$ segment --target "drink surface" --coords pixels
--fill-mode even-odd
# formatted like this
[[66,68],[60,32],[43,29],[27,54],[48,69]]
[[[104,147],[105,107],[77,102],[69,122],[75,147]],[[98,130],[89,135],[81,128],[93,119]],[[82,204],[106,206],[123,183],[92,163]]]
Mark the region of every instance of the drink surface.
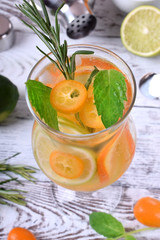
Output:
[[[135,130],[133,122],[130,118],[127,119],[117,127],[112,127],[107,131],[94,134],[95,133],[105,129],[100,117],[95,111],[94,105],[93,88],[92,82],[88,89],[87,95],[88,94],[86,103],[83,106],[79,113],[80,123],[73,113],[66,113],[58,112],[59,131],[69,134],[79,135],[83,136],[79,138],[68,138],[60,134],[60,136],[54,134],[44,129],[35,122],[33,129],[32,141],[35,158],[43,172],[54,182],[66,188],[78,191],[93,191],[104,187],[111,184],[119,178],[126,170],[129,166],[134,155],[135,149]],[[115,65],[101,58],[93,56],[89,57],[84,57],[78,56],[76,64],[75,80],[81,83],[85,84],[95,66],[100,70],[107,69],[113,69],[120,71]],[[53,88],[60,82],[64,80],[63,76],[57,68],[52,63],[42,69],[36,80],[43,82],[46,85]],[[127,89],[127,100],[125,103],[124,115],[127,111],[131,104],[133,96],[131,84],[127,78],[125,78]],[[83,138],[86,134],[90,134],[88,138],[89,139]]]

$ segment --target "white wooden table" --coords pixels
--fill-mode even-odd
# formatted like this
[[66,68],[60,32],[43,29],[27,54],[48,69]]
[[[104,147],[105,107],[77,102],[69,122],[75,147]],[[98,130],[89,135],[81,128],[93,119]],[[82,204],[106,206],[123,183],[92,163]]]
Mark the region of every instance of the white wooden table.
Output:
[[[137,97],[135,105],[132,111],[132,116],[135,122],[137,131],[137,144],[136,153],[132,163],[126,173],[115,183],[106,190],[108,194],[106,204],[102,205],[97,202],[97,206],[93,208],[92,199],[85,200],[85,205],[83,193],[78,195],[80,201],[73,201],[76,193],[72,192],[68,193],[62,188],[56,186],[40,171],[35,175],[38,179],[36,185],[25,180],[23,186],[18,186],[20,189],[29,191],[25,194],[27,203],[26,207],[13,204],[6,206],[0,205],[0,240],[6,240],[8,232],[13,228],[17,226],[27,228],[33,232],[38,240],[79,240],[104,239],[89,227],[88,216],[92,211],[99,210],[107,211],[111,209],[111,213],[122,222],[127,230],[132,230],[145,227],[135,219],[133,213],[133,206],[138,199],[145,196],[155,197],[160,199],[160,101],[152,100],[148,99],[141,94],[138,87],[140,78],[147,72],[160,72],[160,56],[152,58],[143,58],[133,55],[124,48],[121,42],[119,35],[120,26],[125,14],[119,11],[113,4],[111,0],[97,0],[95,6],[94,11],[99,21],[95,30],[89,37],[75,41],[68,39],[63,32],[62,39],[66,38],[69,44],[76,43],[88,43],[103,46],[113,51],[124,59],[130,66],[135,76],[137,84]],[[9,162],[17,164],[22,163],[38,167],[33,156],[31,146],[31,131],[33,123],[33,119],[27,107],[25,99],[25,82],[30,71],[33,66],[42,56],[35,47],[37,45],[45,49],[43,43],[18,20],[22,17],[20,12],[16,9],[15,4],[22,3],[22,0],[0,0],[0,14],[6,15],[13,23],[16,35],[16,39],[14,45],[11,49],[0,53],[0,74],[6,76],[17,85],[20,95],[18,103],[13,113],[4,122],[0,124],[0,160],[8,157],[18,152],[22,153]],[[160,240],[160,230],[156,230],[151,232],[145,232],[136,236],[137,240]],[[118,193],[120,195],[116,200],[114,196]],[[10,187],[15,187],[14,183],[10,183]]]

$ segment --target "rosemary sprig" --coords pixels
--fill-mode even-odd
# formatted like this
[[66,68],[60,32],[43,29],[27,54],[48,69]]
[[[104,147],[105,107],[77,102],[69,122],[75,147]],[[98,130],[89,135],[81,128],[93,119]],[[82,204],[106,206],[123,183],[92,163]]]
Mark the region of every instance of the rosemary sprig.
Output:
[[15,181],[20,184],[22,185],[22,182],[15,177],[13,176],[15,175],[19,175],[24,178],[32,182],[36,182],[36,178],[31,175],[31,174],[36,172],[36,168],[24,165],[13,165],[6,163],[8,160],[16,156],[21,153],[17,153],[1,161],[0,162],[0,175],[3,174],[10,178],[7,179],[7,180],[0,181],[0,204],[8,204],[8,200],[9,201],[19,204],[24,205],[26,204],[25,199],[25,197],[20,193],[24,193],[27,191],[23,191],[18,189],[6,189],[4,186],[7,182],[8,183],[12,181]]
[[[16,203],[22,205],[26,205],[25,198],[21,193],[25,193],[27,191],[23,191],[18,189],[8,189],[1,187],[0,188],[0,204],[8,204],[8,201]],[[1,185],[6,184],[4,183],[10,182],[18,179],[14,178],[11,178],[13,179],[9,179],[5,181],[1,181],[0,184]]]
[[97,67],[95,66],[94,65],[94,69],[91,73],[88,79],[85,84],[86,89],[88,90],[89,87],[92,82],[93,79],[99,71]]
[[16,156],[21,153],[17,153],[12,156],[8,158],[3,160],[4,161],[0,161],[0,173],[4,174],[8,176],[11,176],[7,173],[13,173],[19,175],[24,178],[30,181],[34,181],[37,179],[31,175],[31,174],[36,172],[36,168],[30,167],[32,166],[20,165],[16,165],[18,164],[14,165],[9,164],[5,163],[10,159]]
[[34,31],[37,35],[45,44],[48,48],[55,58],[56,59],[54,59],[47,54],[38,47],[37,47],[40,52],[41,52],[53,62],[62,73],[66,79],[74,79],[74,75],[76,68],[75,57],[79,54],[93,54],[93,51],[88,51],[82,50],[74,52],[71,57],[68,57],[68,47],[67,42],[65,39],[63,44],[60,43],[60,25],[58,22],[58,16],[57,18],[58,13],[65,3],[62,4],[57,10],[55,16],[55,27],[51,25],[51,23],[43,0],[40,0],[41,5],[43,12],[44,17],[40,14],[33,0],[29,3],[25,0],[23,0],[23,4],[18,6],[16,5],[19,10],[33,22],[37,25],[37,27],[24,21],[23,21],[25,25],[26,25]]

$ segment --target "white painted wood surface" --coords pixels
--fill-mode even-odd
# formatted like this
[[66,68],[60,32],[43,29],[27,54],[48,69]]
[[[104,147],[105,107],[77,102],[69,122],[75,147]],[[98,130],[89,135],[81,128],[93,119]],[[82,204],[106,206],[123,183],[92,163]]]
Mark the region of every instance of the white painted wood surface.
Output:
[[[23,181],[24,185],[18,187],[29,192],[25,194],[28,205],[24,207],[13,204],[9,206],[4,206],[0,205],[0,240],[6,240],[8,232],[14,227],[18,226],[27,228],[33,231],[38,240],[92,240],[104,239],[92,230],[89,225],[88,220],[89,213],[96,210],[110,211],[116,217],[123,222],[126,229],[131,230],[137,229],[144,226],[135,220],[133,213],[133,206],[138,199],[144,196],[151,196],[160,199],[160,101],[150,100],[144,97],[137,87],[137,98],[132,113],[137,129],[137,147],[135,156],[133,161],[127,172],[115,183],[106,189],[105,196],[103,195],[103,191],[92,193],[97,197],[97,201],[93,202],[91,196],[86,194],[71,192],[55,185],[47,179],[44,174],[40,171],[36,174],[38,181],[36,185],[27,181]],[[22,25],[18,18],[22,16],[14,5],[23,2],[20,0],[0,0],[0,14],[3,14],[10,18],[14,26],[16,37],[14,45],[10,50],[0,53],[0,74],[10,78],[17,85],[20,95],[18,103],[13,113],[4,122],[0,124],[0,160],[8,157],[18,152],[22,153],[14,158],[11,162],[27,164],[37,167],[36,163],[33,156],[31,146],[31,131],[33,123],[33,119],[27,107],[25,100],[25,82],[30,71],[33,66],[42,55],[38,51],[35,46],[37,45],[46,49],[37,37]],[[128,52],[122,45],[119,35],[120,25],[125,15],[121,12],[113,5],[111,0],[97,0],[95,6],[94,11],[97,17],[98,23],[94,32],[86,38],[75,41],[68,39],[63,32],[62,39],[66,38],[69,44],[76,43],[88,43],[103,46],[113,51],[122,57],[128,64],[131,68],[135,76],[138,88],[140,78],[147,72],[160,72],[160,56],[146,59],[134,55]],[[160,240],[160,230],[156,230],[151,232],[145,232],[136,236],[137,240]],[[106,201],[100,202],[98,199],[101,194]],[[15,187],[13,182],[9,187]]]

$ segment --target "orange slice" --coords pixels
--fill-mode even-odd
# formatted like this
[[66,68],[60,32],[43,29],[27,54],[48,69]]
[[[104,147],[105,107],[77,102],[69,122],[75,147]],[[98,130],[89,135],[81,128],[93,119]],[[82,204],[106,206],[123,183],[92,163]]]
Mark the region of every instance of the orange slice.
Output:
[[[118,164],[116,159],[120,159],[119,162],[120,164],[125,166],[127,167],[132,159],[135,151],[135,145],[134,140],[132,136],[128,127],[127,123],[125,127],[121,126],[120,128],[110,141],[108,142],[100,152],[98,156],[97,162],[98,172],[99,177],[101,182],[103,182],[109,179],[109,173],[113,175],[115,175],[111,172],[114,171],[115,165],[116,164]],[[120,172],[120,176],[122,174],[121,170]],[[120,168],[123,166],[119,166]]]
[[111,164],[108,162],[110,161],[105,160],[107,159],[107,156],[110,152],[113,145],[116,141],[119,136],[120,131],[118,131],[115,135],[104,147],[100,152],[98,156],[97,162],[98,172],[99,177],[101,182],[107,181],[109,178],[108,169],[111,167],[107,165]]

